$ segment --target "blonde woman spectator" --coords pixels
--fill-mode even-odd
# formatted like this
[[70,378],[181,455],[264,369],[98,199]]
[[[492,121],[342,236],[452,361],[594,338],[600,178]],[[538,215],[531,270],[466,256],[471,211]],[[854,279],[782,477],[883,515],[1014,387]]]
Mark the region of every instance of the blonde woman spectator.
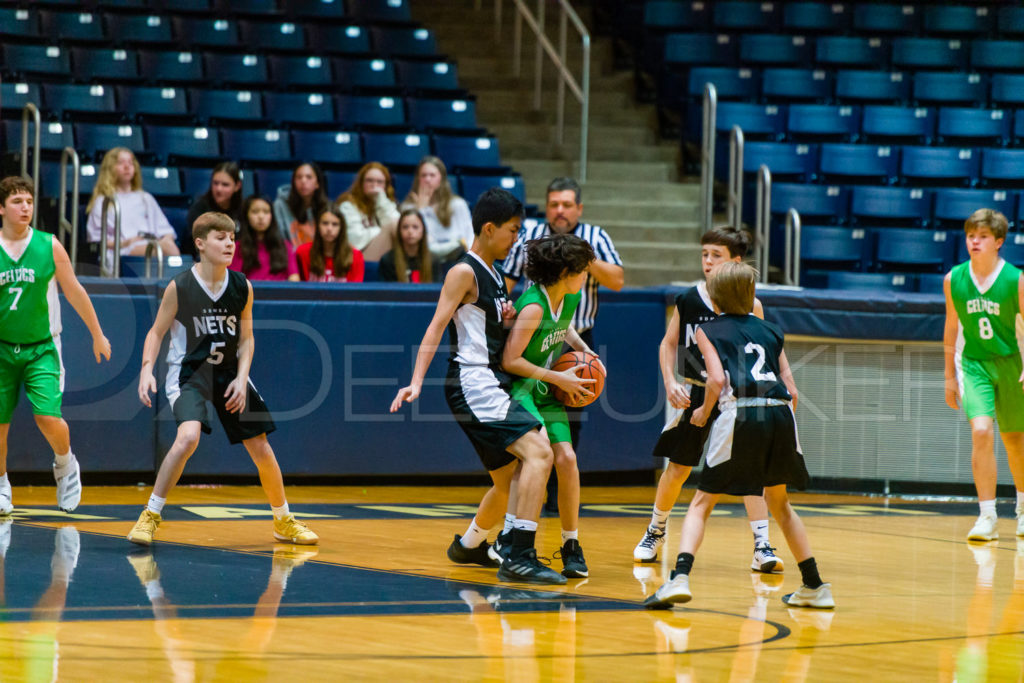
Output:
[[440,279],[440,265],[437,257],[431,254],[429,250],[425,225],[417,209],[404,209],[399,219],[395,243],[392,250],[381,257],[379,265],[378,279],[383,282],[430,283]]
[[361,168],[349,189],[335,200],[348,226],[348,238],[353,247],[362,251],[365,260],[376,261],[391,249],[394,231],[399,217],[391,175],[387,167],[378,162],[369,162]]
[[467,203],[452,191],[444,163],[434,155],[422,158],[418,166],[412,189],[403,203],[403,208],[409,207],[418,209],[425,223],[431,253],[444,261],[453,261],[472,244],[474,237],[471,215]]

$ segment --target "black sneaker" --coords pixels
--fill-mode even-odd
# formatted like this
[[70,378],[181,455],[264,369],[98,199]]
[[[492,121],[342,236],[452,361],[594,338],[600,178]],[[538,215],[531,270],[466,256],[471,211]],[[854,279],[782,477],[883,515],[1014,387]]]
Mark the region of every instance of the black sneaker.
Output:
[[488,554],[490,558],[500,565],[509,555],[511,550],[513,538],[512,531],[499,533],[494,544],[489,547]]
[[452,543],[448,548],[447,553],[448,558],[453,562],[461,564],[477,564],[484,567],[493,568],[498,567],[499,563],[494,560],[490,557],[488,552],[490,545],[485,541],[475,548],[466,548],[461,543],[461,536],[456,534]]
[[562,575],[568,578],[586,578],[589,574],[581,546],[577,539],[569,539],[555,555],[556,559],[562,559],[563,566]]
[[567,579],[562,575],[543,565],[538,561],[535,548],[531,548],[517,556],[511,556],[503,562],[497,573],[497,577],[500,581],[562,585],[567,583]]

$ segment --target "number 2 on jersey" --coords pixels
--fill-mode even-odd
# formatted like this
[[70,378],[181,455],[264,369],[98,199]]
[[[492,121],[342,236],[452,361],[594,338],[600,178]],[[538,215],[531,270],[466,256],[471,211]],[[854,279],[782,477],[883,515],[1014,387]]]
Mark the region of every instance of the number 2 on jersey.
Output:
[[776,375],[771,371],[763,372],[765,364],[765,349],[760,345],[749,341],[744,348],[745,354],[752,354],[756,353],[757,359],[751,369],[751,375],[755,381],[776,381]]
[[9,291],[13,293],[14,297],[13,301],[10,306],[10,310],[17,310],[18,303],[23,293],[23,288],[19,287],[9,287]]

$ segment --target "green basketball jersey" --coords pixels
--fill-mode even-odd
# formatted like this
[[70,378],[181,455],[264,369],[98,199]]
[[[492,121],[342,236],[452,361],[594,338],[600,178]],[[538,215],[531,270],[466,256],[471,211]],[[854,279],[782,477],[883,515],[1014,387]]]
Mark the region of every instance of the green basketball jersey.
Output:
[[557,319],[552,311],[546,289],[534,283],[519,298],[515,305],[517,312],[531,304],[539,304],[542,309],[541,321],[523,352],[523,357],[535,365],[545,368],[550,367],[556,354],[560,351],[568,328],[581,298],[581,293],[564,295]]
[[1005,261],[1001,261],[994,279],[984,292],[980,291],[970,271],[970,261],[954,267],[951,273],[951,295],[959,320],[958,350],[964,357],[979,360],[1019,354],[1016,333],[1016,321],[1020,313],[1018,287],[1021,271]]
[[28,344],[43,341],[60,333],[59,301],[56,287],[52,235],[38,230],[32,230],[28,245],[19,259],[12,259],[4,248],[0,248],[0,341],[16,344]]

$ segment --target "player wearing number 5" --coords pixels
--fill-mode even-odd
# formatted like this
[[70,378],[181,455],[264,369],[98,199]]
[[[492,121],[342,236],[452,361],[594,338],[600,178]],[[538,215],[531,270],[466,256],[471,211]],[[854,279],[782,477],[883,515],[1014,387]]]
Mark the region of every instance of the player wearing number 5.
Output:
[[145,339],[138,391],[142,404],[152,407],[150,394],[157,389],[153,368],[164,334],[171,332],[165,388],[178,427],[175,441],[161,464],[150,500],[127,539],[141,545],[151,545],[167,496],[180,477],[187,461],[198,445],[201,432],[212,432],[205,402],[212,402],[231,444],[242,443],[257,466],[262,487],[268,497],[274,517],[273,533],[276,540],[300,544],[316,544],[319,537],[289,513],[280,469],[266,436],[276,428],[262,399],[249,379],[254,347],[252,328],[252,286],[241,272],[227,270],[235,252],[235,223],[226,213],[208,212],[196,218],[191,232],[201,261],[169,282],[154,323]]
[[94,354],[97,362],[103,357],[109,360],[112,347],[103,333],[88,295],[77,279],[65,249],[53,235],[31,228],[34,206],[32,185],[19,177],[8,177],[0,181],[0,214],[2,221],[0,232],[0,515],[5,516],[13,512],[12,493],[6,470],[8,431],[20,388],[24,384],[38,427],[53,450],[58,506],[69,513],[77,507],[81,496],[79,465],[71,451],[68,425],[61,417],[61,403],[64,381],[60,339],[61,325],[57,287],[58,283],[69,302],[85,323],[92,337]]
[[999,252],[1008,231],[1007,219],[1002,213],[989,209],[978,209],[964,223],[970,260],[953,268],[944,281],[946,312],[944,332],[945,400],[953,410],[962,407],[971,425],[973,478],[979,498],[980,516],[968,535],[969,540],[986,541],[998,539],[996,504],[997,469],[994,452],[994,421],[998,421],[1010,468],[1016,487],[1017,536],[1024,536],[1024,393],[1022,387],[1021,312],[1024,307],[1024,282],[1021,271],[1001,258]]

